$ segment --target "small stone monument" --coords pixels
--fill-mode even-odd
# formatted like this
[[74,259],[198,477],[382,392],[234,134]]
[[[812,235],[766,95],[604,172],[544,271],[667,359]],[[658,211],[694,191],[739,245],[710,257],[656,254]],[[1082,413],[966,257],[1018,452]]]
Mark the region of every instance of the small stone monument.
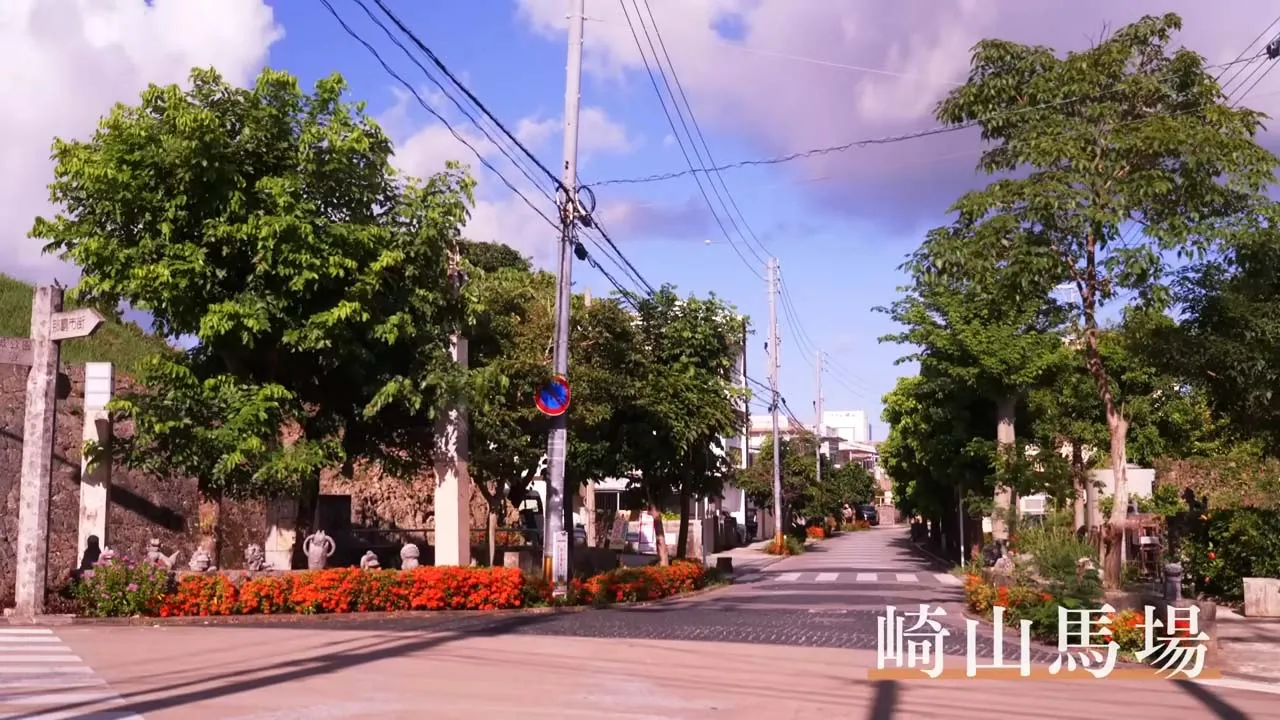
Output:
[[375,570],[380,569],[380,563],[374,551],[368,550],[362,557],[360,561],[360,568],[363,570]]
[[246,569],[253,572],[260,572],[266,569],[266,559],[265,554],[261,546],[257,544],[250,544],[246,549],[244,553],[245,565]]
[[212,558],[208,551],[202,547],[197,547],[189,560],[188,569],[193,572],[201,573],[209,571],[212,566]]
[[420,551],[417,545],[413,543],[406,543],[402,548],[400,552],[401,566],[401,570],[411,570],[419,567]]
[[161,550],[159,539],[153,538],[148,541],[148,547],[146,555],[146,560],[149,564],[166,569],[172,569],[180,555],[180,551],[176,551],[171,555],[165,556]]
[[303,550],[307,559],[308,569],[313,570],[325,569],[328,558],[334,554],[336,547],[335,541],[322,530],[318,530],[304,540]]

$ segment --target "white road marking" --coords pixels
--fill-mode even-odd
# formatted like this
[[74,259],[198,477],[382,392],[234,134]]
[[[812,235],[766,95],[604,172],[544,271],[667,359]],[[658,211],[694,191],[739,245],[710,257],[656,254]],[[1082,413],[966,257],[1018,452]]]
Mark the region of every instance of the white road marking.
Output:
[[839,573],[819,573],[816,577],[816,582],[834,582],[838,579]]
[[776,581],[783,582],[791,582],[798,581],[802,573],[783,573],[776,576]]
[[8,704],[17,705],[53,705],[69,703],[89,703],[116,700],[122,699],[117,693],[105,692],[74,692],[31,694],[10,694],[0,693],[0,705]]
[[963,584],[963,581],[958,577],[952,574],[946,573],[936,573],[934,576],[941,584],[946,585],[959,586]]
[[857,582],[877,582],[877,573],[857,573],[855,578]]
[[57,654],[28,654],[16,655],[10,654],[0,655],[0,663],[77,663],[82,662],[79,657],[68,653],[61,653]]
[[27,713],[9,714],[0,715],[0,720],[144,720],[143,716],[135,713],[124,711],[103,711],[83,712],[79,710],[31,714]]
[[17,675],[64,674],[80,674],[91,675],[93,672],[91,668],[82,665],[76,666],[22,665],[0,665],[0,674]]
[[52,631],[44,628],[0,628],[0,635],[52,635]]
[[[27,644],[31,643],[48,644],[60,644],[58,638],[46,635],[12,635],[0,634],[0,645],[15,644],[20,643]],[[0,629],[0,633],[5,632]]]
[[70,648],[60,645],[41,644],[23,645],[6,645],[3,646],[3,652],[7,655],[17,653],[70,653]]
[[902,582],[906,583],[913,582],[918,582],[918,578],[915,574],[905,573],[896,573],[896,578],[898,582]]
[[1275,694],[1280,694],[1280,683],[1272,683],[1252,681],[1235,678],[1226,677],[1219,679],[1213,679],[1195,680],[1196,683],[1213,687],[1219,687]]

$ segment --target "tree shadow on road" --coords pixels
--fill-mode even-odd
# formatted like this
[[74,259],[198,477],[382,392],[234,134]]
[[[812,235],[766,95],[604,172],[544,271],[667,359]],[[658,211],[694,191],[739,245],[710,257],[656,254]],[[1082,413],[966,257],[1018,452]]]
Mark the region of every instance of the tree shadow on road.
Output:
[[1175,684],[1182,690],[1205,706],[1213,715],[1224,720],[1246,720],[1249,716],[1219,696],[1207,687],[1189,680],[1175,680]]

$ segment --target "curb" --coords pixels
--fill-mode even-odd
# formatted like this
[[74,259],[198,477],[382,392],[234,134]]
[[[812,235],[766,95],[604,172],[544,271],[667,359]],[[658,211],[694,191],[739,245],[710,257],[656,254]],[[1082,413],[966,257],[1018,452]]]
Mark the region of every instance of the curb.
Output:
[[605,605],[543,606],[489,610],[436,610],[379,612],[380,611],[304,614],[262,614],[211,616],[101,618],[54,615],[41,616],[32,621],[21,621],[15,618],[7,618],[11,625],[80,626],[90,627],[189,626],[261,624],[282,625],[323,622],[336,624],[385,620],[418,620],[472,618],[492,618],[574,614],[596,610],[621,609],[636,609],[674,603],[727,589],[732,585],[732,581],[717,583],[694,591],[655,600],[610,603]]

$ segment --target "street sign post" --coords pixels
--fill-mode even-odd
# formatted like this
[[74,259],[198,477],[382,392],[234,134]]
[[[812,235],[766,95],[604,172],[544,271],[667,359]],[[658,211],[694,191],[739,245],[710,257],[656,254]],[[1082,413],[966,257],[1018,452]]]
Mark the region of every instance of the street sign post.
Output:
[[542,413],[550,417],[557,417],[563,415],[570,406],[571,398],[571,388],[566,378],[562,376],[555,376],[540,389],[535,398],[535,404]]
[[62,312],[63,290],[59,287],[42,286],[35,289],[32,305],[30,338],[0,338],[0,364],[29,366],[26,390],[16,560],[15,615],[29,619],[43,613],[47,579],[49,504],[58,392],[60,341],[89,336],[103,324],[104,317],[94,310],[86,308]]

